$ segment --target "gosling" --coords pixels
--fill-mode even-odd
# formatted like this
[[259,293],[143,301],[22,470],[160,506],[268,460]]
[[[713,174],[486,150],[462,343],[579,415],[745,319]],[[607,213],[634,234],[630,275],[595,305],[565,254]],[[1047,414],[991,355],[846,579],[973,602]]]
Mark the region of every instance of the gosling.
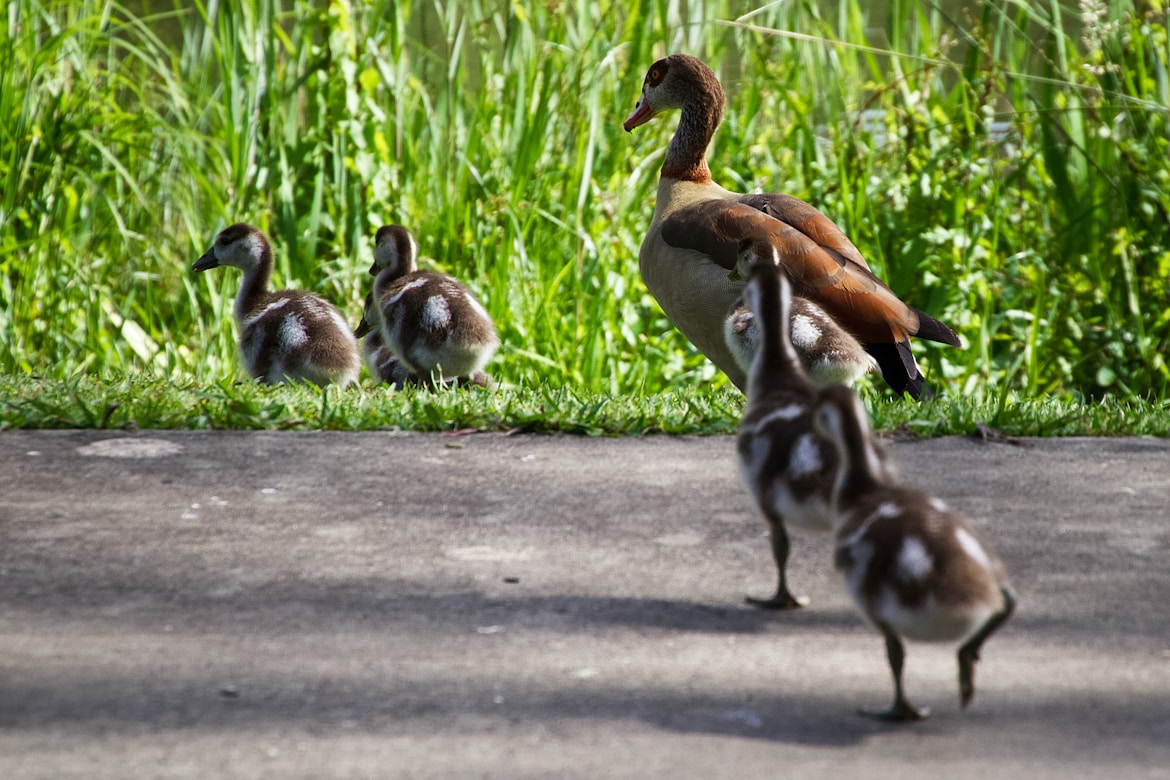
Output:
[[372,291],[366,297],[363,309],[363,317],[355,331],[355,337],[361,338],[361,350],[368,370],[371,376],[381,383],[389,384],[400,390],[408,384],[417,383],[417,377],[409,371],[389,347],[385,344],[380,327],[372,327],[371,323],[379,322]]
[[344,386],[357,382],[361,364],[356,341],[340,312],[331,304],[315,294],[293,290],[267,291],[273,260],[270,243],[262,231],[248,224],[237,223],[219,232],[212,247],[194,263],[193,271],[200,272],[220,266],[232,266],[243,271],[244,276],[233,310],[239,327],[239,346],[244,366],[251,377],[266,383],[305,381],[321,386],[332,384]]
[[807,376],[790,336],[792,302],[791,285],[783,265],[760,259],[768,257],[760,242],[748,239],[741,243],[739,261],[749,279],[743,297],[757,324],[759,340],[748,374],[747,402],[736,439],[741,476],[769,525],[771,549],[777,572],[777,589],[771,598],[748,597],[748,603],[768,609],[791,609],[803,606],[808,600],[790,593],[786,572],[790,546],[787,528],[792,525],[807,531],[829,532],[833,528],[830,507],[831,490],[837,466],[836,452],[815,436],[812,430],[812,411],[820,392]]
[[482,370],[500,344],[494,323],[484,308],[468,288],[452,277],[435,272],[417,270],[417,243],[409,230],[399,225],[389,225],[378,229],[375,240],[375,259],[369,273],[376,274],[372,306],[367,308],[367,317],[355,334],[363,335],[374,327],[380,328],[383,343],[421,383],[430,385],[464,379],[476,384],[492,384]]
[[884,474],[865,410],[857,394],[840,386],[824,390],[814,413],[814,430],[833,450],[839,463],[831,498],[836,534],[835,566],[843,575],[848,593],[865,618],[883,635],[894,684],[894,703],[886,709],[861,709],[863,715],[889,721],[914,721],[928,717],[929,709],[911,705],[905,695],[902,678],[905,653],[902,639],[931,642],[962,642],[958,652],[960,706],[966,709],[975,693],[974,670],[982,645],[1011,615],[1017,602],[1001,561],[956,514],[938,499],[920,491],[898,485]]

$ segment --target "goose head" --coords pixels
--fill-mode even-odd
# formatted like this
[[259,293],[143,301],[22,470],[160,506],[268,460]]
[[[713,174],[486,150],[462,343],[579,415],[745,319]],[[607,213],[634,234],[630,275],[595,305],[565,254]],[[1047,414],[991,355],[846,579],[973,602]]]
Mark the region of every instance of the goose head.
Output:
[[627,132],[649,121],[660,112],[671,109],[686,109],[693,106],[711,119],[712,129],[721,119],[725,96],[717,77],[710,67],[696,57],[684,54],[674,54],[657,61],[651,65],[644,79],[642,90],[634,111],[624,122],[623,127]]
[[388,277],[395,278],[417,270],[418,244],[409,230],[401,225],[388,225],[380,227],[375,236],[374,262],[369,270],[370,276],[378,276],[384,271],[389,271]]
[[232,266],[247,272],[261,265],[265,259],[270,257],[271,249],[265,236],[257,227],[244,223],[236,223],[224,229],[218,234],[212,247],[198,259],[192,267],[194,271],[199,272],[220,266]]

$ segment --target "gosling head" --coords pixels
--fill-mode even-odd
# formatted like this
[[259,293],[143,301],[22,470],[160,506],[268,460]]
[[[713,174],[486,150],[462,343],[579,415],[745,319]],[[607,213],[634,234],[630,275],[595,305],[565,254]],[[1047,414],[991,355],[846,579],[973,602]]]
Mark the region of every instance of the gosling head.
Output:
[[816,435],[827,442],[837,451],[840,463],[833,491],[834,501],[839,503],[847,483],[853,482],[853,490],[862,490],[875,485],[894,484],[897,478],[895,466],[874,436],[868,415],[860,396],[845,386],[838,385],[823,389],[813,413],[813,430]]
[[747,279],[753,266],[764,263],[773,265],[782,266],[778,250],[772,242],[763,237],[747,237],[741,241],[738,249],[736,264],[729,277],[733,280],[740,280]]
[[867,432],[868,418],[855,407],[855,395],[842,387],[832,387],[824,390],[813,414],[813,428],[815,433],[825,440],[842,450],[847,450],[847,426],[851,425],[856,429],[860,428],[862,436]]
[[792,287],[791,282],[783,265],[751,260],[746,267],[745,279],[748,283],[744,291],[744,301],[756,317],[763,317],[766,310],[773,308],[781,315],[781,320],[785,322],[790,315],[792,296]]
[[224,229],[218,234],[212,247],[198,259],[192,268],[196,273],[220,266],[232,266],[247,271],[260,265],[265,259],[270,257],[270,246],[262,231],[251,225],[244,223],[236,223]]
[[416,241],[408,229],[400,225],[388,225],[380,228],[376,233],[374,255],[374,262],[368,271],[371,276],[377,276],[383,271],[389,269],[392,276],[397,277],[416,270],[418,246]]

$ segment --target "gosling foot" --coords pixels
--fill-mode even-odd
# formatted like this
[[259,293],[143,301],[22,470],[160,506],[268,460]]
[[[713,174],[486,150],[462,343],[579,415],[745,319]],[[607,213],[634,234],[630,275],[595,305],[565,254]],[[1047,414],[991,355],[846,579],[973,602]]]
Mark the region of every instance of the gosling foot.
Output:
[[795,596],[785,590],[767,598],[759,598],[750,596],[744,597],[747,603],[762,609],[779,610],[797,609],[807,606],[809,602],[809,598],[805,596]]
[[891,707],[884,709],[861,708],[858,713],[865,717],[886,722],[907,722],[924,720],[930,716],[930,709],[926,707],[916,707],[903,700],[897,700]]

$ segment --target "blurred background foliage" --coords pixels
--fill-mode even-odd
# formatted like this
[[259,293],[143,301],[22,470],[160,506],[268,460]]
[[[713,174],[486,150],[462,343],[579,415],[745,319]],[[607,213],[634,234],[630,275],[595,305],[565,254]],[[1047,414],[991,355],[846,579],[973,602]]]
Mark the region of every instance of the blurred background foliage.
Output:
[[620,131],[652,60],[676,50],[700,55],[718,71],[728,94],[727,116],[710,150],[712,174],[729,189],[783,191],[810,201],[841,225],[895,292],[956,328],[966,349],[915,346],[935,391],[983,400],[1019,396],[1167,398],[1170,381],[1165,355],[1170,334],[1170,43],[1165,2],[907,2],[662,2],[447,0],[417,3],[289,0],[185,3],[10,0],[0,36],[0,373],[58,378],[135,374],[212,384],[239,376],[230,311],[240,277],[232,271],[193,277],[189,267],[227,223],[248,220],[274,239],[277,284],[320,291],[357,322],[376,227],[398,221],[415,231],[426,265],[461,276],[482,296],[505,341],[490,370],[505,384],[636,394],[727,383],[668,323],[639,280],[635,258],[652,210],[658,166],[676,121],[668,115],[628,135]]

